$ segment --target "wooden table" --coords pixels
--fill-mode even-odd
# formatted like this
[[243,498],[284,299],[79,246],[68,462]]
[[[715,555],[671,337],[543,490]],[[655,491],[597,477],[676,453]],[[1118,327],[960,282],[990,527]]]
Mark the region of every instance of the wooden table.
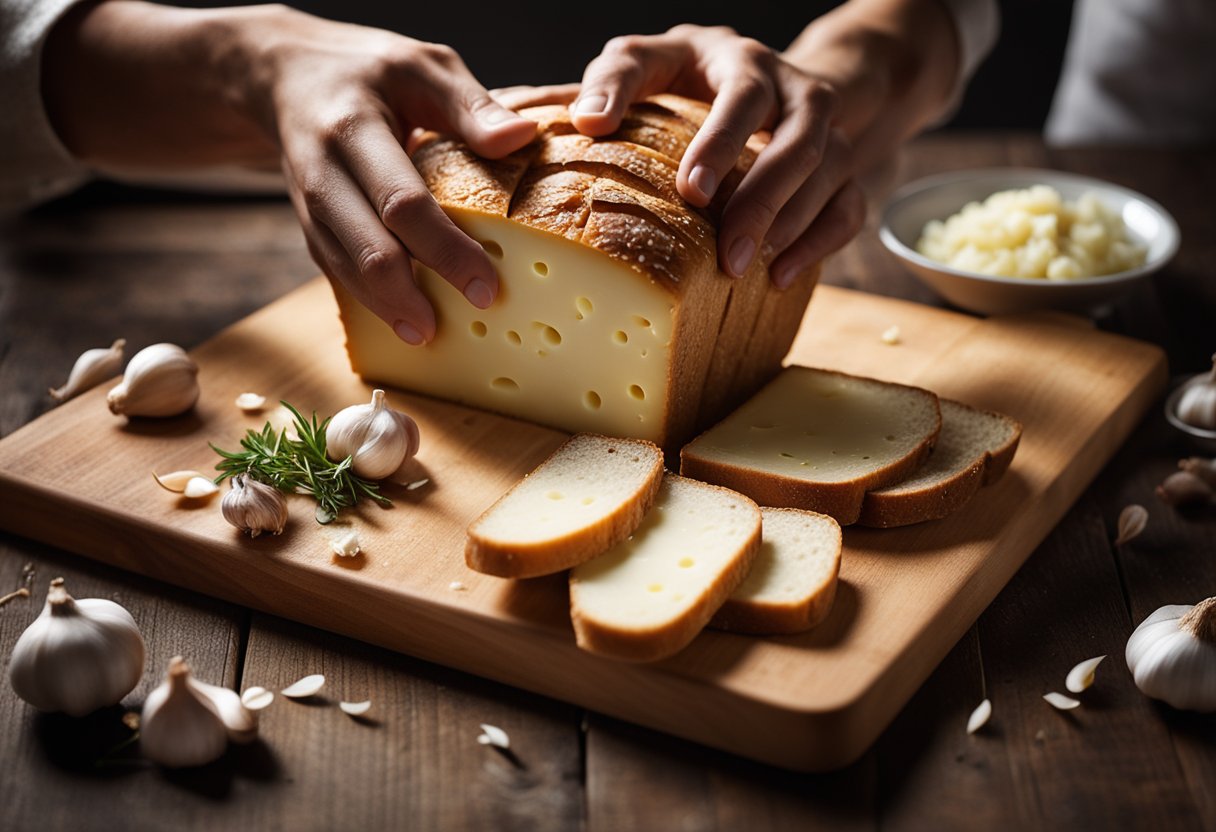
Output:
[[[1179,713],[1144,698],[1133,686],[1121,656],[1130,629],[1157,607],[1216,595],[1216,511],[1180,514],[1155,501],[1152,489],[1189,451],[1155,410],[869,752],[851,768],[826,776],[796,775],[734,758],[552,701],[118,571],[0,532],[0,594],[28,583],[33,596],[0,608],[0,650],[5,655],[41,606],[49,579],[62,574],[76,595],[113,598],[132,610],[148,642],[150,670],[126,702],[137,706],[156,683],[170,655],[186,652],[201,678],[230,686],[279,688],[308,673],[324,672],[342,691],[372,699],[375,719],[356,723],[332,707],[278,701],[263,715],[261,741],[199,771],[167,773],[138,758],[114,709],[81,721],[37,714],[0,683],[0,826],[9,829],[492,829],[553,830],[1154,828],[1216,830],[1216,718]],[[167,339],[189,347],[315,275],[290,209],[281,201],[196,198],[96,187],[22,218],[0,232],[0,436],[47,410],[46,386],[59,383],[79,352],[123,335],[138,344]],[[1162,344],[1176,373],[1197,372],[1216,346],[1216,243],[1208,194],[1216,190],[1216,158],[1210,152],[1048,151],[1032,136],[927,137],[906,149],[886,187],[937,171],[995,165],[1048,166],[1101,177],[1142,191],[1162,202],[1182,226],[1183,250],[1156,282],[1123,300],[1099,326]],[[872,223],[860,238],[830,263],[827,282],[930,303],[938,302],[881,251]],[[1075,661],[1110,653],[1081,709],[1064,715],[1040,700]],[[1146,504],[1151,520],[1143,536],[1118,550],[1111,545],[1114,521],[1124,504]],[[509,731],[513,754],[502,755],[475,742],[483,721]],[[970,710],[987,695],[995,714],[984,731],[970,737],[963,730]]]

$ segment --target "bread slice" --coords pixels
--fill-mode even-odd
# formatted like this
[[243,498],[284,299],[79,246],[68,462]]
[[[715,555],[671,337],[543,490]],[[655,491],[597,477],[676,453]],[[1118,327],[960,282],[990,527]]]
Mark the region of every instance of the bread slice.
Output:
[[657,446],[642,440],[619,439],[581,433],[571,438],[469,526],[465,554],[469,568],[500,577],[524,578],[556,573],[595,557],[632,534],[652,506],[663,476],[663,455]]
[[928,390],[825,370],[790,365],[739,409],[684,447],[681,453],[681,474],[739,491],[762,505],[800,508],[830,515],[844,526],[857,521],[865,493],[891,485],[907,478],[927,459],[942,426],[937,397]]
[[746,578],[712,618],[710,626],[734,632],[754,634],[788,634],[808,631],[827,617],[834,601],[841,559],[842,535],[840,525],[829,516],[795,509],[761,508],[763,526],[760,552]]
[[996,481],[1008,468],[1016,451],[1022,431],[1021,423],[1005,415],[973,408],[958,402],[942,399],[940,403],[942,415],[942,429],[937,443],[928,461],[909,478],[893,486],[866,493],[858,523],[868,526],[886,528],[907,525],[945,517],[964,505],[980,487]]
[[573,569],[570,576],[571,615],[578,645],[582,649],[616,659],[631,661],[652,661],[668,657],[683,649],[706,626],[713,614],[745,578],[760,548],[762,515],[750,499],[729,490],[673,475],[666,475],[654,507],[631,537],[602,555]]

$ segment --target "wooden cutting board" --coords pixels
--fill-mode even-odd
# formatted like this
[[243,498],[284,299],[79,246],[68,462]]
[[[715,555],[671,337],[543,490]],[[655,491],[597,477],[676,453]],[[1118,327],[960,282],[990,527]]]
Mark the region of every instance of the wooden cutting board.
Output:
[[[1094,330],[1078,319],[1049,313],[985,320],[831,287],[819,288],[789,360],[923,386],[974,405],[1010,413],[1026,426],[1021,447],[1009,473],[953,518],[898,530],[847,529],[838,598],[828,621],[807,635],[766,639],[706,631],[682,654],[656,665],[629,665],[586,655],[574,646],[563,576],[514,583],[470,572],[462,561],[465,525],[566,438],[560,432],[420,397],[393,393],[391,400],[418,420],[423,438],[418,474],[431,482],[413,491],[392,488],[393,508],[367,507],[353,517],[366,551],[356,559],[335,559],[306,499],[292,497],[292,520],[282,537],[242,538],[220,517],[218,501],[191,506],[154,484],[150,471],[209,470],[215,461],[207,441],[230,447],[265,419],[240,413],[232,400],[247,389],[327,414],[368,397],[369,388],[348,370],[333,298],[319,279],[221,333],[195,351],[204,393],[194,413],[174,420],[128,422],[107,413],[103,386],[41,417],[0,442],[0,527],[113,565],[540,693],[779,766],[808,771],[842,767],[861,755],[1078,497],[1161,393],[1168,378],[1164,356],[1156,347]],[[879,336],[893,324],[903,332],[899,345],[886,345]]]

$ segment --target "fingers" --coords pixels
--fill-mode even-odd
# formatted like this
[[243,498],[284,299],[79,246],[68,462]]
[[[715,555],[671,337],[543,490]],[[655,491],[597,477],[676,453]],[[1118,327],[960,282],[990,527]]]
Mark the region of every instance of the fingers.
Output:
[[730,81],[716,94],[710,112],[694,137],[682,159],[677,177],[677,188],[685,199],[700,208],[708,205],[720,184],[732,170],[752,133],[762,126],[776,102],[774,85],[762,74],[747,73]]
[[[834,170],[822,177],[817,170],[828,153],[832,99],[820,96],[820,102],[813,98],[787,111],[774,131],[772,140],[762,151],[731,197],[724,209],[719,240],[723,269],[737,278],[746,272],[762,241],[769,236],[774,223],[794,194],[805,190],[809,179],[822,180],[810,194],[818,196],[818,202],[802,212],[803,228],[848,175],[848,145],[842,134],[834,131],[831,152]],[[803,229],[783,229],[787,243]],[[779,251],[783,247],[770,240]]]
[[863,227],[865,216],[864,194],[856,183],[851,180],[832,196],[807,230],[772,263],[770,271],[774,285],[780,289],[788,288],[800,273],[819,262],[848,243]]
[[566,105],[573,101],[578,95],[580,86],[577,82],[557,85],[535,86],[522,85],[492,90],[489,93],[499,104],[511,110],[517,110],[530,107],[554,104]]
[[[358,184],[374,212],[371,222],[389,230],[411,255],[431,268],[463,294],[475,307],[487,308],[498,293],[498,275],[483,249],[456,226],[437,204],[386,123],[375,117],[357,122],[347,133],[334,141],[331,150],[344,164]],[[329,221],[329,217],[320,217],[346,243],[342,230],[353,225],[351,218],[341,216]],[[433,337],[433,327],[426,340]]]
[[680,39],[667,36],[630,36],[612,38],[600,53],[585,69],[578,98],[570,107],[573,123],[579,132],[591,136],[605,135],[616,130],[628,105],[641,97],[670,88],[685,66],[691,54],[689,47]]

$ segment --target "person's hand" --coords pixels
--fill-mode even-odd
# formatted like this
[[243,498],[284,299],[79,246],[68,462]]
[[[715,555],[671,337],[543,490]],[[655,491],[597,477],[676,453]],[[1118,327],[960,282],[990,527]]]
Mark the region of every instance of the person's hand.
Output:
[[496,159],[522,147],[535,136],[536,125],[497,103],[477,81],[452,49],[373,29],[330,22],[293,11],[274,10],[263,23],[245,30],[253,42],[252,85],[246,105],[278,144],[289,191],[314,260],[410,344],[421,344],[435,337],[434,311],[414,281],[411,259],[416,259],[435,270],[478,308],[490,306],[498,291],[498,275],[482,247],[459,230],[435,202],[402,146],[414,128],[432,129],[461,137],[480,155]]
[[753,131],[770,127],[773,135],[724,207],[719,232],[719,256],[723,270],[740,277],[767,243],[777,255],[770,268],[776,286],[786,288],[801,271],[840,247],[856,234],[864,220],[864,199],[854,181],[851,148],[843,133],[832,128],[839,101],[833,85],[793,66],[768,47],[724,27],[681,25],[662,35],[614,37],[585,69],[579,96],[570,107],[576,129],[589,136],[603,136],[617,129],[628,104],[648,95],[666,91],[712,102],[712,109],[681,160],[676,183],[680,194],[693,205],[706,206],[738,159]]

